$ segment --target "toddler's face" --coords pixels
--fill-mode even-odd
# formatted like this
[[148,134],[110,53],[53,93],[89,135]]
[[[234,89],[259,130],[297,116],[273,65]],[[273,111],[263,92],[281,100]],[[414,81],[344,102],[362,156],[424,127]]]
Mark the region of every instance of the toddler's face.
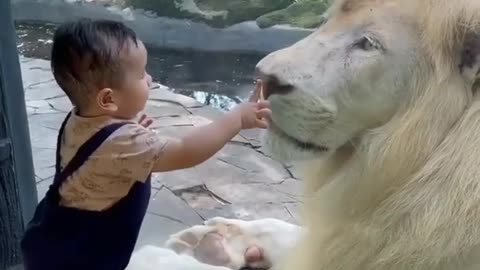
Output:
[[123,85],[119,91],[115,91],[115,102],[118,108],[116,115],[122,118],[133,118],[144,109],[149,95],[149,91],[152,80],[151,76],[146,72],[147,56],[147,52],[143,43],[139,40],[137,40],[138,46],[131,45],[129,50],[125,56],[124,66],[125,64],[125,76]]

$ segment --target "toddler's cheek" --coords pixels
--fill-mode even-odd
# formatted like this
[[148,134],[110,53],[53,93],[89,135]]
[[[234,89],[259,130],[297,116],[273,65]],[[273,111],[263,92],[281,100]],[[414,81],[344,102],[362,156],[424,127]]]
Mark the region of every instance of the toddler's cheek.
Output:
[[[136,109],[138,109],[143,110],[146,105],[147,101],[149,97],[149,89],[147,88],[139,88],[141,89],[137,89],[137,93],[135,95],[130,101],[131,103],[135,104]],[[136,102],[131,102],[134,101]]]

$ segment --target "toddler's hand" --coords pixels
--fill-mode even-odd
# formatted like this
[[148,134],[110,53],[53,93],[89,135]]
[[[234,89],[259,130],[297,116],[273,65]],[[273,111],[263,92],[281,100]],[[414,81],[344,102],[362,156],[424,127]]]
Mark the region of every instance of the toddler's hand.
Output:
[[233,113],[238,114],[241,120],[241,129],[264,128],[268,128],[268,122],[266,119],[270,118],[271,113],[270,106],[269,102],[265,101],[260,101],[257,103],[250,102],[239,104],[233,111]]
[[153,123],[153,119],[149,118],[146,114],[142,114],[142,115],[139,120],[138,123],[144,127],[147,128]]
[[269,119],[271,115],[270,105],[268,101],[263,100],[261,90],[262,92],[262,84],[260,80],[258,80],[256,85],[256,89],[250,97],[248,103],[244,103],[239,105],[234,109],[234,113],[238,113],[241,120],[242,129],[261,128],[268,128],[268,121],[265,119]]
[[262,129],[268,128],[268,122],[266,119],[270,118],[271,112],[268,101],[261,101],[257,103],[248,102],[238,105],[235,109],[234,113],[238,113],[241,120],[241,129],[264,128]]

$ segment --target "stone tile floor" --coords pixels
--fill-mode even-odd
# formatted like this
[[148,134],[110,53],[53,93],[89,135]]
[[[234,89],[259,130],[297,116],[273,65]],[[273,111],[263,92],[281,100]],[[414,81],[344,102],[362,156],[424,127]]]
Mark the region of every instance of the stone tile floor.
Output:
[[[143,225],[138,245],[151,244],[161,245],[170,234],[199,223],[208,218],[215,216],[232,217],[246,219],[272,217],[295,222],[300,202],[299,198],[300,182],[294,171],[264,155],[260,150],[259,130],[248,130],[237,136],[214,157],[203,164],[193,168],[179,171],[153,175],[153,187],[150,207]],[[48,61],[36,59],[20,58],[28,116],[38,193],[39,199],[43,197],[52,180],[54,172],[54,162],[57,131],[71,104],[53,79]],[[191,98],[173,93],[163,86],[158,85],[152,89],[146,112],[157,120],[152,127],[165,135],[179,136],[193,127],[204,125],[222,113],[204,105]]]

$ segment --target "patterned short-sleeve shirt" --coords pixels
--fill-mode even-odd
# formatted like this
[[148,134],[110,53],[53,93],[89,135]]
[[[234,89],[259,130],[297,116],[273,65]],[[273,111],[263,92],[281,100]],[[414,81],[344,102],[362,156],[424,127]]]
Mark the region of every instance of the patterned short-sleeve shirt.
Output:
[[[73,175],[68,178],[60,188],[61,204],[68,207],[98,211],[107,209],[127,195],[130,189],[136,181],[144,181],[152,171],[153,165],[159,158],[166,144],[167,140],[153,131],[138,124],[135,120],[131,120],[112,134]],[[124,120],[119,120],[104,116],[88,118],[80,117],[73,112],[66,124],[61,147],[61,165],[62,169],[73,157],[81,145],[102,128],[110,124]]]

